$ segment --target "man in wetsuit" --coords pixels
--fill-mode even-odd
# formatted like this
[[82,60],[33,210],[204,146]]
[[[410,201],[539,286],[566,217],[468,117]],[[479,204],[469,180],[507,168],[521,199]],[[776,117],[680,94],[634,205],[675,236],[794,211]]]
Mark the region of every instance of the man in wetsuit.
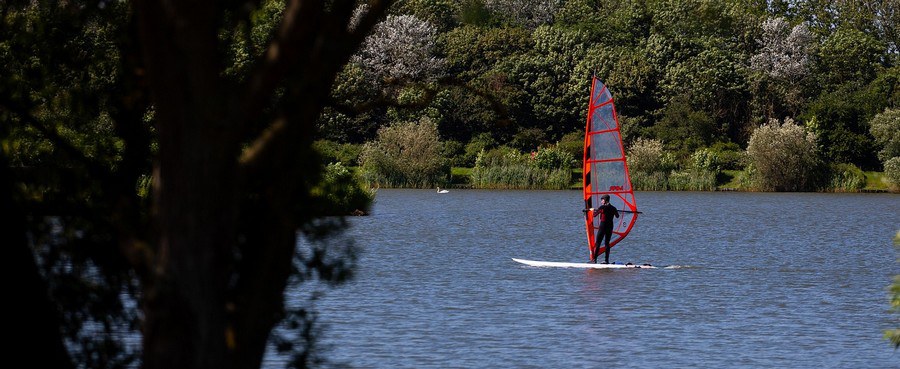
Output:
[[604,264],[609,264],[609,258],[610,248],[609,244],[613,228],[613,218],[619,217],[618,211],[613,205],[609,204],[610,195],[602,195],[600,201],[601,204],[599,208],[593,209],[594,213],[594,217],[600,215],[600,221],[595,240],[595,247],[593,251],[593,258],[590,262],[595,263],[598,256],[601,241],[605,241],[605,260]]

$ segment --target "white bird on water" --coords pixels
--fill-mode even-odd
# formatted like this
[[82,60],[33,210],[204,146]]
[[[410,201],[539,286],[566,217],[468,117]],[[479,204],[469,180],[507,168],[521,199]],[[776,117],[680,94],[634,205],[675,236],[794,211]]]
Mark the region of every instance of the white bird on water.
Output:
[[448,190],[441,190],[440,187],[437,187],[437,193],[447,193],[450,191]]

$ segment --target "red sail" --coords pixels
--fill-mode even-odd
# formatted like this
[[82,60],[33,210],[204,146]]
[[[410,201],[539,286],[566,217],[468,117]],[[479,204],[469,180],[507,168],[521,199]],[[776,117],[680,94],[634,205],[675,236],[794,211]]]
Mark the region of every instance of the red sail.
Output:
[[[619,210],[619,217],[615,219],[612,236],[610,240],[610,247],[616,245],[630,232],[636,221],[638,213],[623,147],[619,123],[611,93],[601,81],[594,77],[592,81],[592,89],[587,118],[584,146],[583,177],[583,191],[586,209],[600,207],[600,197],[605,194],[610,196],[610,203]],[[593,212],[588,210],[585,218],[590,256],[592,260],[598,256],[593,254],[595,244],[596,230],[599,225],[599,216],[595,218]],[[602,254],[606,248],[601,245],[598,252]]]

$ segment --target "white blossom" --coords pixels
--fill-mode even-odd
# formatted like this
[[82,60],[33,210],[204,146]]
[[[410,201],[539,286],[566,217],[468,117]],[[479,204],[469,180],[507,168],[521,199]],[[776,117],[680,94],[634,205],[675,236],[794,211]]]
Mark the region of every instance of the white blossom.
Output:
[[762,26],[762,38],[758,41],[762,46],[760,53],[751,57],[751,69],[765,73],[774,78],[794,82],[800,80],[809,73],[810,57],[815,40],[813,35],[805,25],[799,24],[791,28],[787,21],[783,18],[767,19]]
[[353,58],[353,62],[357,63],[367,72],[373,76],[381,79],[394,80],[406,80],[423,81],[432,79],[437,76],[443,67],[443,60],[438,58],[433,54],[436,48],[435,41],[437,30],[435,26],[428,22],[411,15],[391,15],[376,26]]

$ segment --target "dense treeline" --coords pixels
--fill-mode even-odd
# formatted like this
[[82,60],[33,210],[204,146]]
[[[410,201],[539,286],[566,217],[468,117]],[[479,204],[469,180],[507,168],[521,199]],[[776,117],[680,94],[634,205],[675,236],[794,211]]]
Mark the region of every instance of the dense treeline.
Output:
[[[849,165],[862,170],[882,170],[897,152],[886,158],[878,152],[897,143],[898,119],[885,117],[882,131],[876,131],[872,120],[897,107],[900,76],[897,45],[900,4],[890,1],[873,3],[860,1],[677,1],[655,0],[607,1],[577,0],[411,0],[399,2],[342,73],[332,93],[336,108],[326,110],[319,122],[320,138],[343,144],[360,144],[375,139],[378,128],[426,117],[437,125],[445,154],[455,165],[474,166],[472,147],[484,144],[486,134],[494,146],[508,146],[527,153],[564,139],[565,135],[583,130],[590,76],[596,73],[614,92],[627,146],[640,139],[661,141],[680,171],[690,170],[691,156],[701,149],[729,147],[729,153],[746,150],[754,131],[769,122],[791,120],[815,137],[815,155],[824,170],[800,189],[828,188],[834,165]],[[360,108],[360,102],[376,98],[388,103],[376,109]],[[739,168],[753,174],[750,161]]]
[[356,258],[352,241],[340,238],[344,214],[366,212],[373,194],[361,188],[349,167],[322,162],[313,147],[313,131],[335,78],[390,5],[390,1],[374,0],[360,13],[357,0],[301,1],[232,0],[224,2],[0,0],[0,207],[5,222],[0,222],[3,268],[9,280],[7,326],[9,352],[41,352],[28,358],[27,366],[53,368],[259,368],[267,351],[280,353],[292,368],[324,364],[316,339],[320,331],[310,301],[285,299],[287,289],[316,298],[324,286],[307,287],[309,282],[334,285],[350,278]]

